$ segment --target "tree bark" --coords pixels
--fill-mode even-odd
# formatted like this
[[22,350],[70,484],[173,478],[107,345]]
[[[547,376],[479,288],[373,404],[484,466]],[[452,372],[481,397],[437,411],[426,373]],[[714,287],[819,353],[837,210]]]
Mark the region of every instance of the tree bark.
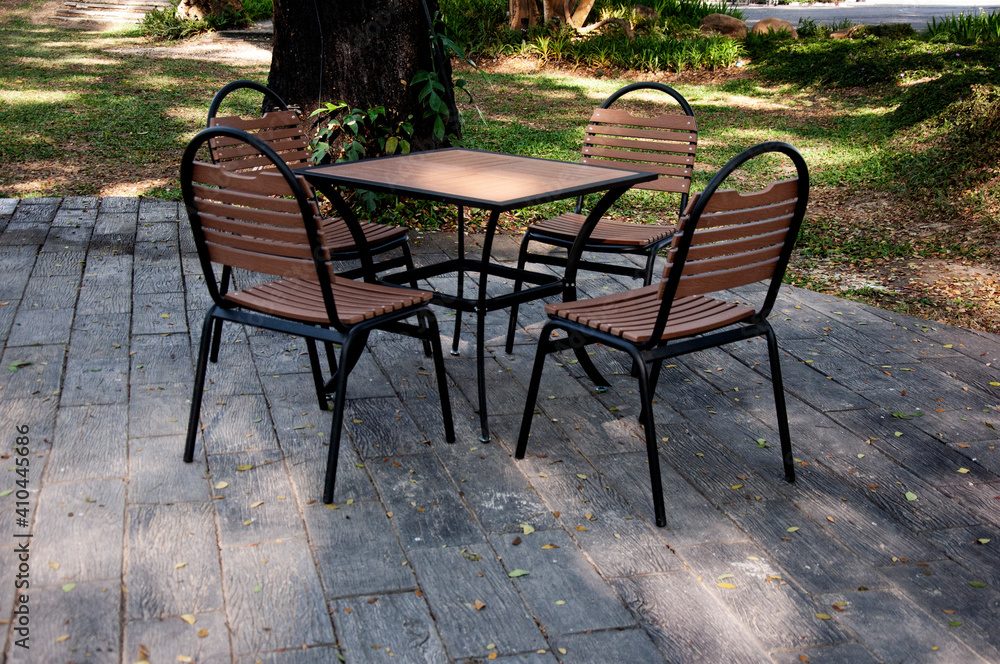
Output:
[[510,29],[515,30],[527,29],[530,25],[534,25],[537,21],[537,9],[535,0],[509,0]]
[[[414,126],[414,149],[427,149],[439,146],[432,133],[433,119],[424,118],[425,107],[418,99],[419,85],[412,88],[407,84],[419,70],[435,71],[446,88],[445,95],[452,112],[446,124],[447,133],[461,135],[451,82],[451,67],[447,58],[433,58],[426,8],[421,0],[317,0],[302,2],[291,0],[275,0],[273,49],[268,85],[290,105],[300,106],[305,116],[326,101],[344,101],[353,108],[385,107],[392,123],[409,120]],[[433,15],[437,8],[437,0],[427,0],[427,10]]]

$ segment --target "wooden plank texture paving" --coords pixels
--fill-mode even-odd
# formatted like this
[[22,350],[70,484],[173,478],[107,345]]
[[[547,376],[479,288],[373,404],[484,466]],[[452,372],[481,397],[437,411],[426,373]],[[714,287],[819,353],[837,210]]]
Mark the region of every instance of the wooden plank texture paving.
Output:
[[[613,387],[598,394],[571,355],[555,356],[546,365],[527,458],[512,457],[541,318],[541,302],[522,306],[514,353],[504,354],[505,312],[487,317],[487,373],[493,442],[478,442],[472,316],[462,317],[461,355],[444,357],[458,439],[445,444],[433,366],[414,340],[376,333],[350,379],[335,505],[320,502],[331,415],[318,409],[303,340],[228,324],[218,364],[210,365],[194,464],[181,462],[198,338],[208,300],[182,208],[176,203],[134,198],[0,199],[0,407],[7,475],[0,485],[0,623],[4,662],[165,662],[302,664],[324,662],[919,662],[951,664],[1000,661],[1000,339],[795,288],[784,288],[771,320],[779,337],[798,481],[788,485],[783,478],[765,345],[758,339],[674,360],[663,372],[654,403],[669,525],[655,528],[636,388],[625,355],[597,347],[592,357]],[[418,265],[456,255],[454,235],[412,233],[411,242]],[[587,273],[578,282],[583,297],[624,289],[627,279]],[[516,259],[517,238],[500,237],[493,256],[508,265]],[[444,347],[449,348],[456,315],[437,308]],[[18,454],[18,427],[28,431],[26,456]],[[482,238],[469,236],[470,252],[477,253]]]

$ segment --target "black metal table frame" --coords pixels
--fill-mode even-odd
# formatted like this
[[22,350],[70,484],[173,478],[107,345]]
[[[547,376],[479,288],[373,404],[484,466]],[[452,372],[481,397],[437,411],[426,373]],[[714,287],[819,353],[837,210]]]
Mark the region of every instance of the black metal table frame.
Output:
[[[396,285],[451,273],[457,273],[457,291],[455,295],[437,293],[431,302],[457,311],[451,354],[457,355],[462,312],[476,312],[476,340],[477,386],[482,443],[490,441],[485,384],[485,319],[486,313],[563,292],[564,301],[576,300],[575,277],[567,279],[536,271],[523,270],[490,262],[493,241],[500,213],[593,193],[605,192],[589,213],[574,246],[569,251],[568,260],[579,260],[591,233],[599,220],[622,194],[635,184],[655,179],[656,174],[640,171],[630,171],[587,165],[586,168],[600,168],[621,173],[610,187],[608,182],[594,185],[574,186],[501,202],[464,196],[456,196],[421,188],[388,184],[381,182],[314,172],[319,166],[298,171],[331,201],[340,216],[345,219],[358,245],[365,280],[376,281],[365,241],[357,216],[338,191],[338,187],[347,187],[434,201],[458,206],[458,258],[416,268],[412,271],[383,276],[381,281]],[[464,242],[464,207],[490,210],[481,257],[477,260],[466,258]],[[516,278],[536,286],[519,291],[493,297],[486,294],[489,276]],[[603,387],[608,384],[581,347],[574,349],[580,365],[595,384]],[[466,273],[480,274],[477,298],[464,298],[464,277]],[[406,155],[395,155],[379,159],[397,159]]]

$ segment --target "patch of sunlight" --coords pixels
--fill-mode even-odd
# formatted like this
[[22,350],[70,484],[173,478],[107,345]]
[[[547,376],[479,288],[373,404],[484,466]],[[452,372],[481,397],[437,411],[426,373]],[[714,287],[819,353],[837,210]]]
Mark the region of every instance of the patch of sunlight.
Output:
[[778,103],[757,97],[753,97],[734,94],[717,94],[708,96],[698,102],[703,104],[714,102],[722,102],[731,109],[740,108],[745,108],[752,109],[756,111],[787,111],[790,105],[786,103]]
[[43,103],[62,103],[77,100],[79,97],[79,93],[53,90],[48,90],[30,89],[28,90],[0,90],[0,102],[8,103],[14,105],[35,105]]
[[[58,65],[71,65],[94,66],[111,66],[118,65],[120,61],[96,56],[79,56],[60,58],[54,61]],[[51,59],[41,61],[50,65],[54,62]]]
[[166,178],[153,178],[134,182],[127,182],[114,184],[101,190],[98,195],[102,197],[131,197],[143,195],[146,192],[156,188],[166,186],[171,181]]
[[206,112],[204,108],[200,107],[170,107],[161,111],[167,116],[174,119],[179,120],[187,124],[194,123],[195,126],[202,127],[206,119]]

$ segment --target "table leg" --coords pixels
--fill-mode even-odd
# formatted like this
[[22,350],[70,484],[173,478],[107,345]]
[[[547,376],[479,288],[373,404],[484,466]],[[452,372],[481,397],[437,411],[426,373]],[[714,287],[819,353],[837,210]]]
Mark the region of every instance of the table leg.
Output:
[[[464,259],[465,255],[464,242],[464,210],[463,206],[458,206],[458,221],[457,225],[458,233],[458,247],[459,259]],[[455,329],[452,344],[451,355],[455,356],[459,354],[458,349],[459,345],[462,314],[461,310],[455,310]],[[464,272],[460,270],[457,276],[457,299],[463,298],[464,284]]]
[[500,212],[492,209],[488,222],[482,250],[482,266],[480,277],[476,310],[477,322],[476,332],[478,393],[481,428],[480,442],[486,443],[490,441],[490,435],[488,425],[485,367],[485,322],[487,310],[488,282],[488,269],[494,236]]

